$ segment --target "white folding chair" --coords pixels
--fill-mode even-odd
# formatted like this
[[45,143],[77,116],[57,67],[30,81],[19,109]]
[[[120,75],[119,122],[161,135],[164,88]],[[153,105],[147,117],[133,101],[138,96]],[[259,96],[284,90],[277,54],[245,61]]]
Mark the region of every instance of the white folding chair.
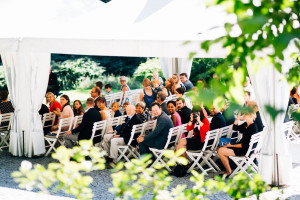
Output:
[[151,120],[147,122],[145,122],[145,125],[144,130],[142,134],[145,135],[147,131],[148,132],[153,131],[154,130],[156,126],[157,120]]
[[287,122],[283,124],[283,130],[287,140],[291,141],[292,139],[293,141],[292,130],[293,127],[295,123],[292,119],[292,121]]
[[114,102],[118,102],[120,106],[121,104],[122,106],[123,96],[123,92],[118,92],[113,94],[113,98],[111,102],[111,104]]
[[109,109],[110,108],[112,103],[114,94],[108,94],[110,95],[105,95],[106,105]]
[[[189,168],[187,172],[191,172],[194,168],[198,167],[205,175],[207,175],[207,171],[213,170],[212,171],[216,172],[216,171],[209,161],[209,159],[211,155],[211,150],[212,152],[215,148],[216,144],[218,140],[219,129],[215,129],[217,130],[208,131],[206,134],[205,141],[203,145],[202,150],[196,151],[186,151],[187,156],[188,160],[192,163],[191,167]],[[209,168],[208,169],[204,169],[201,165],[205,164],[209,166]]]
[[168,149],[175,150],[176,146],[177,137],[180,135],[181,131],[181,127],[179,125],[178,127],[174,127],[169,130],[168,137],[167,141],[163,149],[150,148],[150,149],[154,155],[155,159],[156,158],[154,162],[152,163],[151,167],[155,166],[158,163],[162,164],[168,171],[171,171],[170,167],[167,165],[163,159],[164,156],[163,155],[164,150]]
[[74,122],[73,129],[75,129],[77,125],[81,124],[83,117],[83,115],[78,115],[80,116],[75,116],[74,118]]
[[136,157],[134,158],[138,159],[138,155],[135,147],[131,146],[132,142],[134,141],[136,137],[140,135],[144,132],[144,128],[146,123],[144,123],[142,124],[134,125],[131,132],[131,136],[127,144],[126,145],[122,145],[118,146],[118,151],[119,155],[117,159],[117,163],[118,162],[123,158],[128,162],[130,162],[130,160],[131,156]]
[[120,120],[121,116],[118,117],[112,118],[111,118],[107,121],[106,130],[105,129],[105,134],[108,133],[108,127],[115,127],[119,125],[120,124]]
[[171,95],[167,97],[166,98],[166,102],[171,101],[176,101],[177,99],[176,95]]
[[7,113],[3,114],[0,114],[0,140],[1,138],[0,145],[0,150],[1,152],[3,147],[4,148],[9,147],[9,142],[8,144],[9,138],[9,131],[11,126],[12,116],[13,118],[13,113]]
[[258,132],[260,133],[253,134],[251,137],[251,138],[248,150],[245,156],[229,156],[229,157],[237,166],[237,168],[233,171],[229,177],[231,178],[236,175],[239,171],[243,171],[245,173],[251,178],[251,176],[247,171],[248,167],[252,167],[250,168],[255,172],[257,172],[258,169],[256,164],[254,162],[255,159],[258,158],[258,154],[260,151],[262,144],[262,136],[261,138],[262,132]]
[[127,117],[127,115],[123,115],[121,116],[120,117],[120,122],[119,123],[120,125],[125,123],[125,121]]
[[50,144],[46,146],[48,147],[49,145],[49,148],[45,155],[46,156],[53,150],[56,152],[55,144],[58,142],[61,144],[59,145],[64,145],[63,134],[68,131],[71,131],[73,123],[74,118],[72,117],[68,117],[70,118],[64,118],[59,120],[59,124],[58,129],[57,131],[52,131],[51,134],[56,134],[54,135],[45,135],[44,137],[48,144]]
[[140,94],[138,93],[134,93],[136,94],[132,94],[130,97],[130,101],[129,99],[130,104],[131,104],[135,106],[139,101],[140,103]]
[[50,127],[51,128],[54,124],[56,116],[53,112],[48,112],[50,113],[44,113],[43,115],[43,119],[42,124],[44,129],[45,128]]
[[110,109],[109,110],[111,118],[114,118],[114,111]]
[[101,141],[102,141],[104,135],[106,130],[107,120],[101,120],[103,121],[95,122],[94,121],[92,132],[91,140],[94,141],[94,139],[100,137],[99,143]]

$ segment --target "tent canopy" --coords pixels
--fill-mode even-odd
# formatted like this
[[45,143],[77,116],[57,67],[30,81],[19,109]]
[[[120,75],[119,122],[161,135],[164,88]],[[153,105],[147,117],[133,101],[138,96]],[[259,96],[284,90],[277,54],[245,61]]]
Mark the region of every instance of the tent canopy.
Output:
[[[27,1],[13,0],[1,2],[0,13],[1,24],[0,43],[0,52],[35,52],[92,55],[126,56],[145,57],[188,57],[190,52],[197,52],[197,57],[225,57],[226,51],[220,46],[216,45],[211,52],[207,53],[200,49],[201,41],[215,39],[225,34],[224,23],[237,21],[235,17],[226,13],[221,7],[206,8],[204,4],[198,0],[114,0],[109,3],[105,4],[98,0],[31,0]],[[184,45],[187,41],[191,42]]]

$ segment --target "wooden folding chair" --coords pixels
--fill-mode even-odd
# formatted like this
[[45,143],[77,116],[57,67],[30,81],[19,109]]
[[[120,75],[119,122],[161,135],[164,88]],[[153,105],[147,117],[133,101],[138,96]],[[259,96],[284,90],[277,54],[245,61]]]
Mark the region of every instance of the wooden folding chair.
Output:
[[44,113],[43,116],[43,120],[42,122],[43,128],[51,128],[54,124],[56,116],[53,112],[48,112],[50,113]]
[[92,140],[93,142],[96,137],[97,141],[101,142],[105,133],[107,124],[107,120],[101,120],[103,121],[95,122],[93,125],[91,140]]
[[126,145],[122,145],[118,146],[118,151],[119,155],[117,159],[117,162],[121,160],[123,158],[128,162],[130,162],[130,160],[129,160],[132,156],[138,159],[139,155],[138,155],[135,147],[131,146],[132,142],[136,139],[133,139],[140,135],[144,132],[144,128],[146,123],[144,123],[142,124],[134,125],[131,132],[131,136],[127,144]]
[[[190,172],[197,167],[206,175],[207,175],[207,171],[213,170],[212,171],[216,172],[216,171],[209,161],[209,159],[211,155],[211,150],[212,152],[215,148],[216,144],[218,140],[219,129],[215,129],[217,130],[208,131],[206,135],[204,144],[202,148],[202,150],[194,151],[186,151],[187,156],[188,160],[192,163],[191,167],[189,168],[187,172],[189,173]],[[207,169],[205,169],[201,166],[204,164],[205,166],[205,164],[209,166],[209,168]],[[201,164],[200,162],[201,160]]]
[[175,150],[176,146],[177,137],[181,134],[181,128],[179,125],[178,127],[174,127],[169,130],[168,137],[167,141],[163,149],[150,148],[150,151],[154,154],[155,160],[152,164],[151,167],[155,166],[157,163],[161,163],[170,173],[171,169],[170,168],[163,159],[164,158],[163,154],[164,150],[168,149]]
[[80,116],[75,116],[74,118],[74,122],[73,129],[75,129],[77,125],[81,124],[83,117],[83,115],[78,115]]
[[9,138],[9,134],[11,126],[12,116],[13,118],[13,113],[6,113],[4,114],[0,114],[0,140],[1,138],[0,145],[0,150],[1,152],[3,147],[4,148],[9,147],[9,142],[8,144]]
[[110,95],[105,95],[106,105],[109,109],[110,108],[112,103],[113,103],[113,98],[114,94],[108,94]]
[[50,133],[54,135],[45,135],[44,137],[48,144],[50,144],[46,146],[50,148],[48,150],[45,155],[46,156],[48,156],[51,151],[53,150],[56,152],[55,144],[58,142],[61,144],[59,145],[64,145],[63,134],[68,131],[71,131],[73,123],[74,117],[70,117],[68,118],[64,118],[59,120],[59,124],[58,129],[57,131],[53,131]]
[[155,129],[157,121],[158,120],[151,120],[147,122],[145,122],[145,125],[144,130],[142,134],[145,135],[146,135]]
[[251,178],[252,178],[250,174],[248,174],[247,170],[250,166],[254,172],[257,172],[258,168],[256,164],[254,162],[255,159],[258,158],[258,153],[260,152],[262,144],[262,133],[264,132],[258,132],[260,133],[253,134],[251,137],[251,138],[248,150],[245,156],[229,156],[229,157],[237,166],[237,168],[233,171],[229,177],[231,178],[236,175],[239,171],[243,171],[245,173]]

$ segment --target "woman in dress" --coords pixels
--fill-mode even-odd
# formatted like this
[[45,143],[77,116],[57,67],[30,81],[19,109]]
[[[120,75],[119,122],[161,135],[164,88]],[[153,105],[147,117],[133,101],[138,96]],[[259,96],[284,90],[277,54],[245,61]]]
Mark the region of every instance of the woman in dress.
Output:
[[179,88],[183,88],[185,92],[186,89],[183,83],[181,83],[179,78],[178,73],[177,75],[176,73],[172,75],[172,79],[174,80],[175,85],[175,89]]
[[148,121],[149,119],[150,121],[151,116],[149,112],[145,111],[145,104],[144,102],[140,102],[136,104],[136,112],[138,116],[142,121],[143,123]]
[[[204,115],[202,110],[200,106],[195,105],[193,108],[193,112],[190,116],[190,120],[187,126],[187,131],[189,131],[193,130],[193,137],[189,138],[181,138],[177,146],[176,150],[178,150],[182,148],[186,148],[188,150],[201,150],[203,147],[205,140],[206,134],[210,129],[210,125],[208,120]],[[183,156],[186,157],[186,153],[184,153]],[[194,114],[196,114],[196,118],[194,118]]]
[[75,100],[73,104],[73,110],[74,116],[84,115],[85,112],[81,102],[80,100]]
[[149,79],[147,78],[146,77],[143,81],[143,83],[144,89],[141,91],[140,96],[140,101],[144,101],[146,103],[146,107],[149,109],[151,108],[151,104],[155,101],[155,93],[153,89],[151,87],[151,83]]
[[228,144],[223,147],[218,148],[218,154],[224,167],[225,167],[226,171],[223,175],[229,176],[232,172],[232,171],[229,164],[228,156],[243,156],[247,153],[252,135],[258,132],[257,126],[254,122],[254,120],[256,116],[254,111],[245,111],[243,116],[243,120],[247,121],[240,125],[238,125],[238,121],[241,119],[240,115],[237,117],[235,121],[232,129],[238,131],[243,134],[243,136],[241,140],[238,144],[233,144],[235,145]]
[[166,86],[163,88],[163,92],[168,96],[175,94],[175,83],[173,79],[171,78],[170,78],[166,80],[165,83]]
[[[60,98],[60,103],[62,106],[62,111],[60,112],[56,112],[56,110],[53,111],[53,113],[55,113],[59,118],[60,119],[72,117],[74,117],[74,113],[72,109],[70,104],[70,100],[68,96],[66,95],[62,95]],[[52,126],[52,130],[57,130],[59,125],[59,124]],[[62,127],[65,128],[70,128],[68,127]]]
[[54,124],[55,126],[58,122],[58,118],[60,115],[60,111],[61,113],[62,108],[61,104],[57,101],[56,100],[54,94],[52,92],[48,92],[46,95],[46,103],[49,103],[49,112],[53,112],[56,116],[55,122]]
[[174,101],[170,101],[167,103],[169,114],[170,112],[172,122],[173,122],[174,127],[180,126],[182,123],[181,124],[181,119],[180,115],[176,112],[176,102]]
[[[104,120],[110,121],[111,117],[110,111],[106,106],[106,101],[104,97],[98,97],[96,101],[96,103],[98,107],[99,109],[100,107],[100,111],[101,119]],[[113,132],[113,130],[112,126],[109,126],[108,128],[108,132]]]

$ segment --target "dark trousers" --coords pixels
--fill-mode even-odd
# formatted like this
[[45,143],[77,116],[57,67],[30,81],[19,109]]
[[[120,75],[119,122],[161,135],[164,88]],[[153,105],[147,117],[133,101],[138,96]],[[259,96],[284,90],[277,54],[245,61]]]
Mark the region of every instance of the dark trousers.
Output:
[[139,142],[139,147],[140,155],[149,154],[151,154],[151,150],[150,152],[149,148],[156,148],[154,141],[144,141],[140,143]]

